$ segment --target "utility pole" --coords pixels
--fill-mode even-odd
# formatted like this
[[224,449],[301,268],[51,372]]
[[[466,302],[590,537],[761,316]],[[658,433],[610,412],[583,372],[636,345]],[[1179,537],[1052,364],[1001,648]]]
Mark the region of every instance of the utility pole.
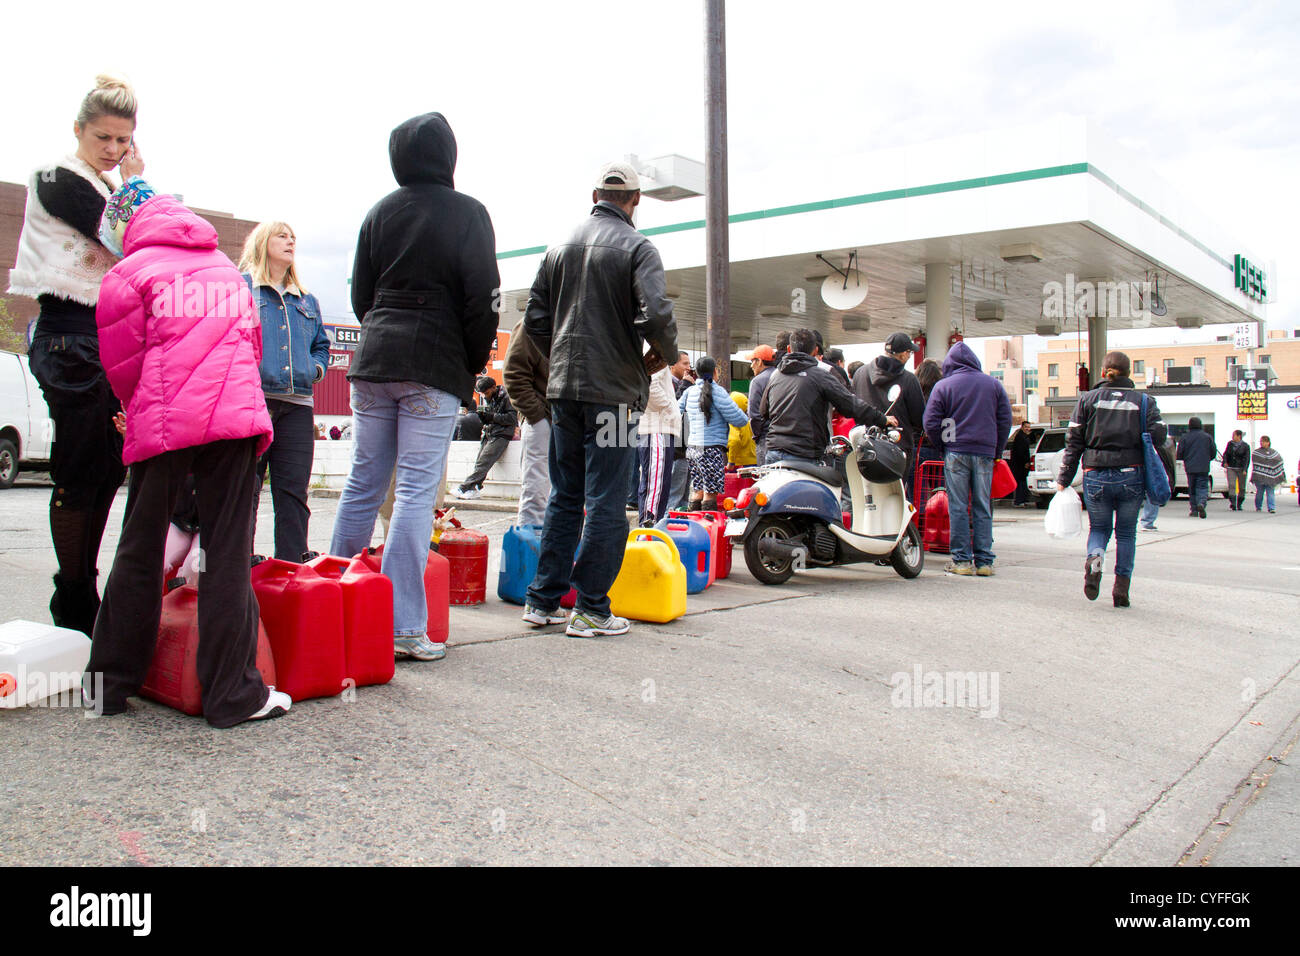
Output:
[[705,0],[706,18],[705,56],[706,60],[706,228],[707,342],[708,352],[718,364],[716,379],[726,390],[730,390],[729,276],[726,88],[725,39],[725,0]]

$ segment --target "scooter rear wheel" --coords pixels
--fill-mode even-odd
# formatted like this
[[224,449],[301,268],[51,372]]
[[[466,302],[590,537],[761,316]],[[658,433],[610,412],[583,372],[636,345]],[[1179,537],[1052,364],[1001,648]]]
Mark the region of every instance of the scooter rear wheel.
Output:
[[906,579],[916,578],[922,570],[924,563],[924,551],[922,537],[915,524],[909,524],[905,534],[890,555],[890,561],[897,574]]
[[794,573],[793,560],[776,561],[770,558],[764,558],[759,552],[759,543],[761,539],[769,539],[788,540],[796,535],[793,526],[787,519],[776,517],[764,517],[759,519],[755,528],[744,539],[744,552],[746,564],[751,574],[759,581],[767,585],[778,585],[787,582]]

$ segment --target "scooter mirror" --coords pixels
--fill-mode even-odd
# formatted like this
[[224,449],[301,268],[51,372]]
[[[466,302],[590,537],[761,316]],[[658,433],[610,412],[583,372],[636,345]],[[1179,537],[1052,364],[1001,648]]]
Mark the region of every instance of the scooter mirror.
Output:
[[891,403],[896,402],[901,393],[901,386],[896,383],[889,388],[887,392],[887,398]]

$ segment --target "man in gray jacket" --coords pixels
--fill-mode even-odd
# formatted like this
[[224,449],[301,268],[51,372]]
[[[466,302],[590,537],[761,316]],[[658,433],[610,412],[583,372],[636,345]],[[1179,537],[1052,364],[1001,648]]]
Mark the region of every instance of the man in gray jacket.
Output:
[[565,241],[549,248],[539,269],[525,310],[524,329],[550,363],[547,393],[553,418],[549,458],[552,493],[546,512],[537,574],[527,592],[523,620],[538,627],[567,621],[559,602],[572,583],[579,597],[566,631],[569,636],[589,637],[627,633],[628,621],[611,614],[608,593],[621,567],[628,526],[624,505],[636,444],[635,430],[628,427],[631,413],[645,409],[651,373],[677,356],[677,335],[661,259],[653,244],[636,230],[632,217],[640,198],[638,175],[627,163],[609,163],[594,184],[592,213]]
[[1176,458],[1183,461],[1188,480],[1189,516],[1205,519],[1210,486],[1209,465],[1217,456],[1217,450],[1211,436],[1204,430],[1200,417],[1191,417],[1188,422],[1188,430],[1178,442]]

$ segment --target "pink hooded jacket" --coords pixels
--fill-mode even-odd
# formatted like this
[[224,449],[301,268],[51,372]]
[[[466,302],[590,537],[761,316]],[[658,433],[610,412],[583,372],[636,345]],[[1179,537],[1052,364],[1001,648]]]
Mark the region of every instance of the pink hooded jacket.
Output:
[[229,259],[217,249],[218,237],[214,227],[170,196],[159,195],[139,207],[126,227],[123,243],[124,258],[103,279],[96,311],[101,360],[112,388],[124,406],[127,423],[122,461],[128,465],[167,452],[220,440],[261,436],[257,451],[259,455],[271,444],[272,428],[260,381],[261,329],[247,286]]

